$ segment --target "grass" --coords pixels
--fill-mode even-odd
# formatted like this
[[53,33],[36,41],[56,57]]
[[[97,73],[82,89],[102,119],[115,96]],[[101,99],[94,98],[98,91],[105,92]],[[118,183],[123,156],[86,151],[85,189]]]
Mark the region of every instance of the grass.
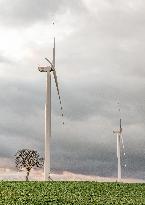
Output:
[[43,204],[44,205],[50,204],[51,205],[93,205],[91,204],[100,205],[122,205],[120,204],[129,205],[127,204],[134,205],[141,205],[145,204],[145,184],[128,184],[108,183],[86,182],[14,182],[0,181],[0,205],[27,205],[25,204],[32,205],[39,205]]

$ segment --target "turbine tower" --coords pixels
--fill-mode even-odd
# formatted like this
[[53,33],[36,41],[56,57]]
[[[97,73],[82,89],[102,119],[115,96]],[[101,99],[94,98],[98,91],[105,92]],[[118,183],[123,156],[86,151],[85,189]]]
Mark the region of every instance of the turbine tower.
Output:
[[[118,167],[118,181],[121,181],[121,142],[124,150],[124,146],[122,134],[123,129],[122,128],[122,121],[120,118],[120,126],[119,130],[114,130],[113,133],[116,134],[117,138],[117,153]],[[125,156],[125,151],[124,154]],[[125,166],[126,168],[126,165]]]
[[[47,58],[44,59],[49,63],[49,66],[44,67],[40,67],[39,65],[38,70],[41,72],[46,72],[47,77],[46,78],[46,95],[45,112],[45,151],[44,168],[44,179],[46,182],[49,178],[50,180],[50,151],[51,133],[51,73],[53,73],[54,78],[56,86],[57,92],[59,98],[59,102],[61,107],[62,116],[63,118],[63,111],[62,104],[60,96],[59,88],[57,78],[55,67],[55,37],[54,40],[53,54],[53,58],[52,62]],[[64,122],[63,123],[64,125]]]

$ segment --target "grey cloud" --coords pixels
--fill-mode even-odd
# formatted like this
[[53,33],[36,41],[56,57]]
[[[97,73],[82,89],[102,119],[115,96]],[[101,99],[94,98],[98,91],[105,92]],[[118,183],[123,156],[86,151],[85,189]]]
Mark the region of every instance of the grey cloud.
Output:
[[[0,85],[1,87],[0,103],[1,105],[0,110],[1,114],[0,121],[0,133],[3,146],[1,149],[1,155],[11,156],[11,154],[15,152],[19,147],[23,147],[26,140],[25,146],[40,147],[42,143],[44,122],[43,110],[44,108],[42,103],[43,97],[39,98],[39,97],[40,87],[34,88],[36,84],[27,81],[23,82],[17,81],[18,82],[12,81],[5,81],[1,79]],[[12,147],[10,148],[7,147]]]
[[80,7],[82,7],[82,5],[80,1],[72,0],[74,1],[58,0],[52,0],[54,1],[48,0],[43,0],[43,2],[40,0],[24,0],[20,2],[19,0],[15,0],[12,5],[11,0],[7,0],[5,1],[1,1],[0,3],[0,7],[2,8],[0,16],[1,22],[1,24],[3,24],[11,26],[22,26],[20,27],[28,26],[40,22],[48,22],[49,20],[53,21],[54,16],[57,14],[65,12],[68,9],[73,9],[75,6],[76,10]]
[[[111,3],[111,1],[105,1],[110,5],[108,8],[103,10],[99,9],[92,15],[91,11],[87,11],[91,14],[86,13],[83,17],[85,18],[78,18],[78,24],[80,24],[80,30],[68,39],[66,39],[67,45],[66,50],[67,50],[72,61],[73,62],[70,63],[74,65],[73,70],[77,69],[80,73],[80,66],[85,70],[91,68],[91,72],[93,68],[96,70],[101,67],[103,72],[108,71],[114,75],[114,73],[122,75],[134,76],[135,75],[144,77],[144,56],[143,54],[145,49],[144,44],[144,35],[145,31],[144,20],[144,4],[142,0],[138,2],[134,1],[132,3],[133,6],[127,2],[126,3],[118,1]],[[69,58],[65,58],[65,62],[70,61]],[[73,45],[76,49],[70,49]],[[78,66],[76,62],[80,62]],[[97,66],[94,68],[95,64]],[[65,53],[65,46],[64,51]]]
[[0,55],[0,63],[3,64],[13,64],[14,62],[8,58],[2,55]]
[[[93,116],[102,116],[112,120],[119,116],[118,110],[119,108],[117,104],[119,101],[122,114],[122,117],[126,119],[126,122],[131,123],[136,123],[140,122],[141,123],[144,119],[144,99],[142,95],[144,91],[144,83],[141,84],[132,82],[132,80],[127,82],[122,78],[115,81],[111,78],[107,78],[108,82],[97,82],[97,75],[96,77],[96,81],[92,83],[86,81],[86,84],[80,85],[79,81],[74,84],[69,84],[65,87],[62,87],[63,95],[62,97],[64,105],[65,116],[72,120],[81,120],[88,119]],[[54,107],[58,107],[58,102],[56,99],[53,103]],[[55,110],[59,115],[59,110],[58,112],[56,108]],[[133,90],[132,86],[136,86]],[[75,90],[75,92],[72,91]]]

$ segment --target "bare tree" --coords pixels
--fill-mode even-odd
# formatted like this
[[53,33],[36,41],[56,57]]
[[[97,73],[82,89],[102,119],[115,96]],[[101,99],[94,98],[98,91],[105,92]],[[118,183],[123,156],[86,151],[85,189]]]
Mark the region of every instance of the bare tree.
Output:
[[33,150],[25,149],[21,149],[23,150],[18,150],[16,154],[15,155],[15,160],[16,168],[20,171],[24,168],[25,168],[27,173],[26,176],[26,181],[29,181],[29,176],[30,172],[33,167],[37,167],[41,168],[42,167],[44,163],[44,159],[42,158],[40,158],[39,153],[37,151]]

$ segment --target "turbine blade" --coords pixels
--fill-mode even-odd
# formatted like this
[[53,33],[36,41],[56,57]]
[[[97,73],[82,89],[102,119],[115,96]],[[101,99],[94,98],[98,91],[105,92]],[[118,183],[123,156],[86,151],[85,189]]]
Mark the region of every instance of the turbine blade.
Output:
[[119,144],[118,133],[117,135],[117,159],[118,157],[118,148]]
[[122,119],[120,119],[120,134],[122,131]]
[[55,38],[54,36],[54,41],[53,54],[53,66],[55,69]]
[[123,149],[124,149],[124,143],[122,134],[119,136],[121,136],[121,140]]
[[[62,103],[60,95],[58,83],[57,78],[56,72],[57,71],[53,70],[53,74],[55,82],[56,87],[59,100],[61,112],[62,118],[64,116],[63,111]],[[64,122],[63,123],[64,125]]]
[[49,62],[53,70],[55,69],[55,38],[54,36],[54,41],[53,54],[53,61],[52,62],[47,58],[44,59]]
[[125,156],[126,155],[125,150],[124,142],[123,141],[123,137],[121,133],[121,138],[123,150],[123,155]]
[[48,62],[49,62],[53,70],[54,70],[54,67],[51,61],[47,58],[44,59]]
[[[124,157],[126,156],[124,144],[123,139],[122,133],[120,136],[121,136],[122,145],[123,149],[123,153]],[[126,162],[124,165],[125,169],[127,166]]]

